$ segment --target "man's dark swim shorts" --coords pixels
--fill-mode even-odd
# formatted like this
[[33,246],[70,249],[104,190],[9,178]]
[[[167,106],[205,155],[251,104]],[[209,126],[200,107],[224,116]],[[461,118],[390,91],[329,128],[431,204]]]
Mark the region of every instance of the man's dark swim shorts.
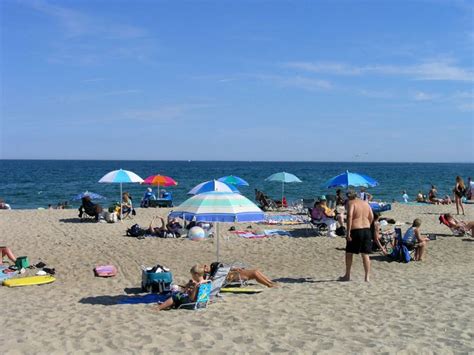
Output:
[[355,229],[350,231],[351,241],[347,241],[346,248],[346,253],[360,254],[358,253],[369,254],[372,250],[372,233],[369,227],[362,229]]

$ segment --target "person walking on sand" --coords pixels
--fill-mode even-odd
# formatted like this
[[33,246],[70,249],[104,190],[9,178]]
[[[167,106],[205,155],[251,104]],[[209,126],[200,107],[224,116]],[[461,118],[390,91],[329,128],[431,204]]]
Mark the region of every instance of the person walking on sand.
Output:
[[357,194],[354,192],[348,192],[347,219],[347,228],[345,261],[346,271],[345,275],[339,278],[339,281],[350,281],[351,277],[351,270],[353,259],[353,254],[361,254],[362,259],[365,272],[365,281],[370,282],[370,261],[369,254],[372,249],[372,236],[371,227],[374,217],[370,206],[368,203],[357,198]]
[[457,176],[456,179],[456,183],[453,190],[454,194],[457,213],[459,216],[459,212],[460,208],[462,210],[462,214],[465,215],[464,207],[462,201],[462,199],[465,193],[465,187],[463,179],[459,176]]

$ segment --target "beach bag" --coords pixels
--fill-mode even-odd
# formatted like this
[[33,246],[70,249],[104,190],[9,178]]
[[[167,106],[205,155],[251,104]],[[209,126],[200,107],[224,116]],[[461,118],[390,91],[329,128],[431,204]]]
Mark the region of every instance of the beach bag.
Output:
[[341,236],[341,237],[346,235],[346,228],[343,226],[338,227],[335,231],[335,232],[337,236]]
[[146,232],[145,230],[141,228],[138,224],[133,224],[126,232],[127,236],[136,237],[144,236]]
[[402,245],[401,250],[400,259],[401,259],[400,261],[407,263],[411,261],[411,258],[410,253],[408,249],[405,245]]
[[94,272],[95,276],[100,277],[112,277],[116,275],[117,274],[117,270],[115,266],[111,265],[105,265],[101,266],[98,266],[94,268]]

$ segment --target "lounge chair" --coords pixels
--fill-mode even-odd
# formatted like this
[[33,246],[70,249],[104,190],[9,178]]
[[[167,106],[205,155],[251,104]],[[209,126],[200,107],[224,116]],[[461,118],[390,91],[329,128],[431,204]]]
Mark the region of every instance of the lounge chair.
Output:
[[439,218],[440,224],[443,224],[448,227],[455,236],[466,236],[464,235],[470,236],[471,234],[469,228],[462,224],[462,221],[459,226],[455,227],[451,226],[451,225],[448,220],[444,214],[441,214]]
[[[278,203],[270,198],[261,191],[255,189],[255,199],[260,208],[265,211],[270,210],[274,210],[278,208]],[[281,201],[280,204],[281,206]]]
[[204,282],[199,285],[195,302],[182,304],[177,308],[180,309],[188,309],[197,310],[206,308],[210,300],[210,296],[212,287],[212,283],[209,279],[208,281]]
[[212,274],[211,272],[210,279],[212,284],[211,288],[210,297],[211,302],[215,300],[215,298],[220,296],[219,292],[226,282],[226,279],[230,271],[231,267],[230,265],[219,264],[216,269]]

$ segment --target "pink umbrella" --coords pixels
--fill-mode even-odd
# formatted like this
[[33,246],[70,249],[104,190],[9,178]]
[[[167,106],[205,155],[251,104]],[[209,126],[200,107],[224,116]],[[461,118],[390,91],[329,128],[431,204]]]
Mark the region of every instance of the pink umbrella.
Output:
[[146,178],[143,182],[145,184],[156,186],[158,187],[158,193],[157,197],[159,198],[159,192],[160,186],[167,187],[171,186],[175,186],[178,184],[173,178],[166,176],[161,175],[157,174],[159,175],[153,175]]

